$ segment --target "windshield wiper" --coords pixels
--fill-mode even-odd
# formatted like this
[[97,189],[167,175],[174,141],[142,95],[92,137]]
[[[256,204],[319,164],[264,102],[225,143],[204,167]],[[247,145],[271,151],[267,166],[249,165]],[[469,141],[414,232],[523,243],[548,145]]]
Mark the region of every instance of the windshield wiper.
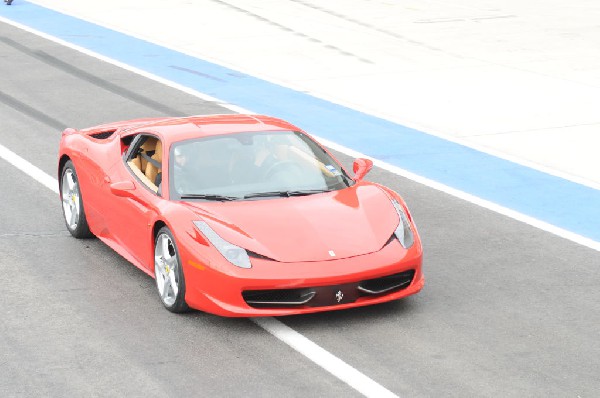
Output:
[[353,180],[347,176],[343,174],[340,176],[343,178],[344,182],[348,188],[349,187],[354,184],[354,180]]
[[241,199],[240,197],[232,196],[227,196],[215,194],[182,194],[180,199],[202,199],[216,201],[232,201]]
[[265,197],[285,197],[300,196],[304,196],[319,193],[328,192],[331,190],[317,189],[312,190],[301,190],[279,191],[261,192],[248,194],[244,196],[244,199],[252,198]]

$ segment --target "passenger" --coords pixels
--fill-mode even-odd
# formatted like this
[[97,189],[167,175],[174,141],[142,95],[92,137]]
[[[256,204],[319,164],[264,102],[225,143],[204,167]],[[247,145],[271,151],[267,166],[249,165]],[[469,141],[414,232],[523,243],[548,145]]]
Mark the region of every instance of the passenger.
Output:
[[185,156],[181,148],[177,147],[174,149],[175,161],[175,167],[182,168],[186,165],[187,161],[187,156]]
[[174,170],[173,174],[175,189],[179,194],[194,193],[190,191],[192,189],[193,173],[189,166],[188,161],[188,157],[185,152],[185,148],[177,147],[174,150]]
[[226,157],[222,156],[219,145],[210,145],[210,143],[191,143],[193,144],[180,145],[174,149],[174,182],[176,191],[181,194],[184,193],[190,194],[211,192],[216,188],[230,184],[229,179],[224,175],[228,174]]

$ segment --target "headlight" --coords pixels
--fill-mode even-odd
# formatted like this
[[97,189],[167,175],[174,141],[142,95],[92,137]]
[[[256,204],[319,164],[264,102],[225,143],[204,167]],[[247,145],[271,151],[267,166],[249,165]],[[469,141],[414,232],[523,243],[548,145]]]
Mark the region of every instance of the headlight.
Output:
[[204,221],[194,221],[195,225],[203,234],[228,261],[241,268],[251,268],[251,263],[248,255],[245,249],[228,242],[222,238]]
[[402,207],[396,200],[392,200],[393,205],[400,219],[399,225],[397,227],[394,233],[397,238],[401,244],[404,248],[409,249],[413,245],[414,241],[414,235],[410,225],[410,223],[406,214]]

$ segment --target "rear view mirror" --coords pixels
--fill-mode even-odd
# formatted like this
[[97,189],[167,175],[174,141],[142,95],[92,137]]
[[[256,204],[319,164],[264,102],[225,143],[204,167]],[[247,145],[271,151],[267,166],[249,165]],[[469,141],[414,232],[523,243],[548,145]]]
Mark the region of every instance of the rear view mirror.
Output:
[[353,171],[355,175],[354,178],[357,181],[361,181],[372,168],[373,167],[373,163],[371,160],[363,158],[359,158],[354,161],[353,166]]

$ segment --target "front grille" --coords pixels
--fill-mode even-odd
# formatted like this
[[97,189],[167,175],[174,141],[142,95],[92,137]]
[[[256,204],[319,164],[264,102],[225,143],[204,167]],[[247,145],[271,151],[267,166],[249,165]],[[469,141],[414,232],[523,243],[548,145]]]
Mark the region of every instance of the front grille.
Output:
[[362,295],[377,295],[387,293],[394,291],[400,290],[409,286],[414,276],[414,270],[409,270],[404,272],[383,277],[368,280],[360,282],[358,289]]
[[275,307],[283,307],[304,305],[310,301],[315,296],[315,291],[309,288],[303,288],[301,289],[287,289],[244,291],[242,295],[247,304],[254,308]]
[[243,298],[250,307],[257,308],[279,308],[302,307],[314,307],[335,305],[351,303],[359,299],[388,294],[399,291],[408,287],[412,281],[415,273],[413,269],[396,274],[357,282],[336,285],[320,286],[291,289],[257,290],[242,291]]

